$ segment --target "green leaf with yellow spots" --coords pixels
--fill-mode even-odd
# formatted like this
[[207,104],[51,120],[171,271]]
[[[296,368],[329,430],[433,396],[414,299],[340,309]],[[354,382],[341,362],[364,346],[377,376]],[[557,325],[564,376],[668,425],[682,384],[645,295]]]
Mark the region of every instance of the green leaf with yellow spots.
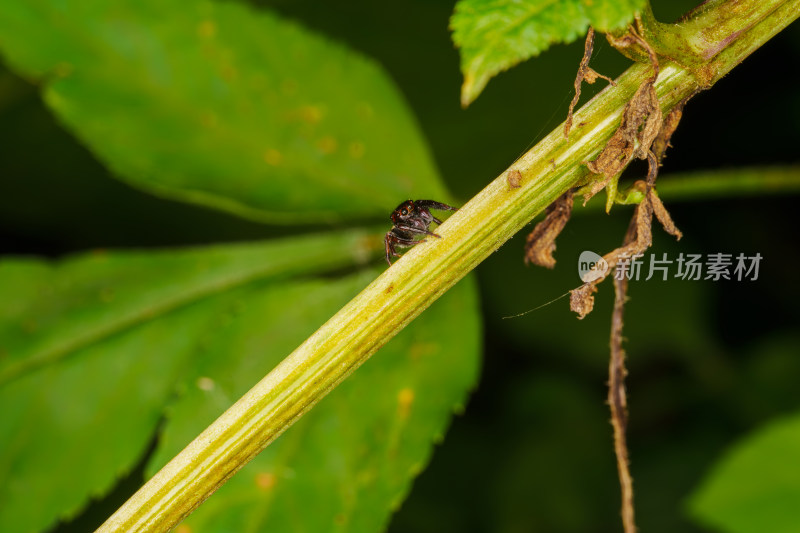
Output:
[[[364,231],[289,239],[263,244],[241,244],[156,252],[115,252],[87,254],[57,262],[9,258],[0,261],[0,403],[0,532],[44,531],[59,518],[74,516],[90,499],[107,493],[119,476],[131,471],[152,441],[167,402],[177,393],[176,385],[195,375],[194,367],[215,362],[223,375],[226,361],[247,355],[277,362],[374,277],[373,272],[343,280],[302,282],[292,280],[338,270],[368,256],[369,237]],[[247,351],[237,344],[219,344],[217,340],[244,321],[250,325]],[[281,305],[265,308],[260,301],[276,297]],[[252,385],[266,372],[248,375]],[[263,336],[264,330],[276,332],[274,336]]]
[[117,2],[90,0],[70,3],[68,10],[59,0],[30,0],[0,3],[0,52],[16,71],[43,85],[44,99],[59,118],[120,179],[158,195],[217,208],[252,219],[274,222],[329,221],[383,217],[403,199],[425,197],[448,200],[418,126],[396,87],[379,65],[355,52],[270,13],[236,2],[136,0]]
[[[110,252],[85,254],[57,262],[11,258],[0,261],[0,389],[0,405],[6,406],[0,427],[0,531],[42,531],[81,512],[91,497],[104,495],[139,462],[161,426],[158,449],[148,464],[151,475],[376,276],[372,268],[339,278],[330,275],[369,257],[378,239],[360,230],[345,233],[278,240],[263,244],[243,244],[149,252]],[[447,293],[241,472],[188,519],[202,531],[241,531],[242,520],[257,530],[291,530],[326,531],[336,524],[349,531],[375,531],[385,525],[443,434],[453,410],[462,405],[477,376],[480,333],[475,284],[466,280]],[[296,509],[313,500],[315,513],[297,513]]]
[[554,44],[571,42],[584,35],[590,25],[602,32],[623,28],[633,20],[634,14],[644,6],[646,0],[504,0],[458,0],[451,22],[454,43],[461,49],[461,68],[464,78],[461,94],[461,102],[465,107],[477,98],[492,77],[531,57],[536,56]]
[[[477,314],[467,311],[477,307],[477,288],[472,277],[456,285],[280,437],[184,521],[191,531],[216,532],[243,531],[338,531],[354,533],[382,531],[409,490],[414,477],[423,469],[433,450],[433,444],[441,439],[454,410],[461,410],[467,392],[476,382],[479,368],[480,322]],[[159,447],[148,469],[152,475],[252,385],[253,377],[262,375],[279,362],[282,350],[266,352],[258,348],[259,341],[289,349],[297,342],[289,332],[294,322],[308,320],[284,302],[305,299],[326,305],[324,283],[315,288],[297,287],[278,294],[266,295],[233,325],[204,348],[209,353],[233,351],[236,359],[206,356],[199,360],[183,394],[171,407]],[[305,312],[317,315],[319,310],[310,305]]]

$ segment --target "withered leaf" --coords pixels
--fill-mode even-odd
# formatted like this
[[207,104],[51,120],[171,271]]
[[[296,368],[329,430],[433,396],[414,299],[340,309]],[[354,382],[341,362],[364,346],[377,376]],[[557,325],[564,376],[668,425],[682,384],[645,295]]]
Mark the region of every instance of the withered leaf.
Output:
[[646,158],[649,150],[661,127],[662,117],[656,93],[652,81],[648,81],[642,84],[625,107],[620,125],[597,158],[592,161],[587,162],[587,166],[592,173],[605,175],[608,179],[622,172],[634,156],[642,159]]
[[680,101],[667,115],[664,119],[661,129],[652,146],[652,150],[660,164],[664,156],[666,151],[671,145],[670,140],[682,117],[683,110],[686,104],[695,94],[692,94]]
[[622,35],[615,35],[611,33],[606,34],[607,41],[617,50],[627,57],[635,61],[642,62],[648,59],[653,69],[653,73],[651,79],[653,82],[657,79],[659,71],[659,65],[655,51],[649,43],[637,34],[633,27],[629,27],[627,32]]
[[594,297],[593,295],[597,290],[595,282],[590,282],[570,291],[570,309],[578,314],[578,318],[581,319],[587,315],[593,310],[594,302]]
[[579,100],[581,92],[581,86],[584,79],[588,84],[593,84],[598,78],[602,78],[606,80],[612,85],[616,86],[616,83],[612,79],[597,72],[588,66],[593,51],[594,33],[594,29],[590,26],[588,30],[585,45],[584,53],[574,82],[575,94],[570,104],[566,121],[564,127],[564,136],[568,139],[573,120],[573,111]]
[[645,160],[649,151],[661,128],[663,120],[655,89],[651,81],[642,85],[629,104],[630,110],[627,105],[625,110],[631,113],[630,119],[636,124],[635,133],[638,144],[633,156]]
[[675,225],[669,213],[653,189],[651,189],[648,195],[653,208],[653,212],[661,224],[665,231],[671,235],[675,236],[677,240],[680,240],[683,236],[681,231]]
[[530,263],[552,269],[557,264],[552,254],[556,248],[555,240],[563,229],[571,216],[573,201],[573,190],[570,189],[553,202],[546,210],[546,218],[537,224],[527,238],[525,249],[525,264]]

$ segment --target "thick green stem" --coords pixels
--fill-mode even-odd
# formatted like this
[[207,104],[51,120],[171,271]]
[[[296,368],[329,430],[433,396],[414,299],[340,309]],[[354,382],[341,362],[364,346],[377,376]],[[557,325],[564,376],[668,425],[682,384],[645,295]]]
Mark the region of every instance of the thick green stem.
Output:
[[[561,125],[510,167],[522,173],[518,188],[510,186],[505,171],[437,230],[441,237],[416,246],[334,316],[152,478],[98,530],[103,532],[166,531],[176,525],[222,484],[428,306],[520,230],[557,197],[576,184],[588,172],[583,162],[597,155],[618,126],[624,106],[642,82],[652,75],[648,65],[634,65],[619,78],[617,86],[607,88],[583,107],[574,117],[574,126],[567,142]],[[726,41],[709,66],[721,76],[799,15],[800,0],[790,0],[754,24],[743,25],[748,30]],[[664,113],[707,82],[697,80],[693,72],[673,62],[664,62],[655,86]],[[731,1],[734,5],[754,4],[763,0]],[[724,14],[726,4],[717,8]]]

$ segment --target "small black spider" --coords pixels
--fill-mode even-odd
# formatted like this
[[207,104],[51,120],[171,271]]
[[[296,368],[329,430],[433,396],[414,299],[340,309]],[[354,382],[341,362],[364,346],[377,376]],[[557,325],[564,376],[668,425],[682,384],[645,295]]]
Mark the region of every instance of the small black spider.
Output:
[[390,256],[400,257],[395,248],[397,246],[410,247],[426,240],[414,240],[415,234],[429,235],[440,238],[437,234],[429,231],[430,224],[434,222],[438,225],[443,222],[431,214],[429,209],[457,211],[457,208],[438,202],[430,200],[407,200],[399,205],[391,214],[393,225],[392,229],[385,235],[385,250],[387,263],[391,266]]

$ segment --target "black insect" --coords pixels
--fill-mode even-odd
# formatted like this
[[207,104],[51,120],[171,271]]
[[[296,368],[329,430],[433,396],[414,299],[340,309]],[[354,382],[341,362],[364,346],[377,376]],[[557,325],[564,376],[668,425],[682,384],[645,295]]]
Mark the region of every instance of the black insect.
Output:
[[432,215],[428,209],[457,211],[457,208],[431,200],[407,200],[399,205],[391,214],[391,219],[394,227],[385,235],[385,250],[387,263],[391,266],[391,256],[399,257],[395,246],[410,247],[426,240],[414,240],[415,235],[428,235],[440,238],[440,236],[428,230],[431,223],[441,224],[443,222]]

